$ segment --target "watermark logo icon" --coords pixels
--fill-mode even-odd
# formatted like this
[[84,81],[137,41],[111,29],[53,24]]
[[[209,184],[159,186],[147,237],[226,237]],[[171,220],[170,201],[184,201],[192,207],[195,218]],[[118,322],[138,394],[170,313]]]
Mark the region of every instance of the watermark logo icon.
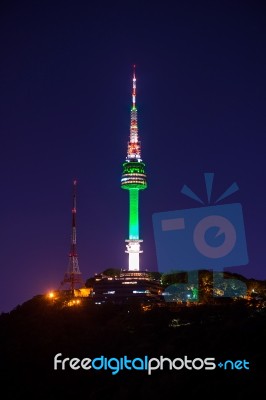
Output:
[[201,203],[202,207],[157,213],[153,214],[153,224],[158,266],[158,271],[168,273],[175,270],[184,271],[190,271],[202,269],[210,269],[216,271],[221,271],[225,268],[234,266],[245,265],[248,263],[248,258],[244,224],[242,207],[240,203],[222,204],[216,204],[239,189],[235,182],[211,205],[211,200],[212,188],[214,173],[205,173],[205,180],[208,202],[207,206],[188,186],[184,185],[181,191],[184,194]]

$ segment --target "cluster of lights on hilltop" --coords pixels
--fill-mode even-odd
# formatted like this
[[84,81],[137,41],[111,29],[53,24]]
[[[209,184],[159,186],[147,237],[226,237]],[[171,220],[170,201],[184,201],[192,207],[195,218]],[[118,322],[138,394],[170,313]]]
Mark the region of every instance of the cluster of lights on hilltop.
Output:
[[147,186],[147,179],[145,171],[145,165],[141,158],[141,146],[138,137],[138,126],[136,100],[136,80],[135,67],[134,65],[133,78],[132,105],[131,109],[130,130],[130,136],[127,149],[127,156],[125,161],[123,164],[123,171],[121,181],[121,185],[122,189],[129,190],[129,237],[126,241],[126,251],[129,255],[129,262],[128,269],[131,271],[139,271],[139,256],[142,252],[140,249],[140,244],[142,241],[139,237],[139,190],[144,190]]
[[[77,306],[82,305],[82,300],[79,298],[74,298],[74,297],[69,300],[65,301],[63,301],[62,305],[65,306],[69,307],[73,306]],[[47,296],[50,301],[53,302],[57,301],[60,297],[58,292],[50,291]]]

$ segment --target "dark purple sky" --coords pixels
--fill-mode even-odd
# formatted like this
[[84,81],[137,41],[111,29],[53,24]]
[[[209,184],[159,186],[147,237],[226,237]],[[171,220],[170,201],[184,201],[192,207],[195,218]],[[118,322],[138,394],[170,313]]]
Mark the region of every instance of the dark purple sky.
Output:
[[199,205],[179,192],[185,183],[201,197],[205,197],[203,172],[215,172],[214,197],[218,196],[235,180],[241,189],[226,201],[239,202],[243,205],[249,258],[248,266],[233,269],[249,277],[266,280],[265,250],[266,158],[265,143],[266,127],[266,8],[264,1],[170,1],[158,2],[40,1],[3,1],[0,7],[0,58],[1,206],[1,276],[0,311],[8,311],[35,295],[58,287],[68,265],[71,229],[72,179],[78,179],[77,213],[79,265],[85,279],[110,267],[127,267],[124,239],[127,235],[128,194],[120,188],[120,179],[129,133],[132,64],[137,66],[137,100],[142,157],[147,167],[149,189],[141,193],[141,235],[144,240],[141,263],[143,268],[157,270],[152,221],[152,213],[194,207]]

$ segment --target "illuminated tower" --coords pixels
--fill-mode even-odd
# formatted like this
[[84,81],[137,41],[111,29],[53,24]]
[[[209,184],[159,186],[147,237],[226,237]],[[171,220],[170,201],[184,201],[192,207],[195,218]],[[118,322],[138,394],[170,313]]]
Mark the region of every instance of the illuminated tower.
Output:
[[136,80],[135,67],[134,65],[133,78],[132,105],[131,110],[130,132],[130,136],[128,144],[127,155],[125,162],[123,164],[123,171],[121,181],[121,188],[129,191],[129,237],[126,241],[126,251],[129,255],[129,263],[128,267],[129,271],[139,271],[139,256],[142,252],[140,249],[140,244],[142,241],[139,237],[139,191],[147,188],[147,182],[145,170],[145,165],[142,161],[141,156],[141,145],[138,138],[137,107],[136,109]]
[[69,256],[69,262],[68,269],[60,286],[66,286],[68,290],[71,290],[74,295],[74,289],[78,289],[84,285],[78,263],[77,247],[76,226],[76,192],[77,182],[75,179],[73,182],[73,194],[72,217],[72,227],[71,244]]

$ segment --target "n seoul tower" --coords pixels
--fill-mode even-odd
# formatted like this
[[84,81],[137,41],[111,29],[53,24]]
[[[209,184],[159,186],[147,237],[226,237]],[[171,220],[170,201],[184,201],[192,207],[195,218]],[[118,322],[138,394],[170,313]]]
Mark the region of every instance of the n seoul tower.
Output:
[[138,135],[137,109],[136,104],[136,79],[135,66],[134,64],[133,75],[133,80],[132,101],[130,125],[130,134],[127,151],[127,156],[125,161],[123,164],[123,169],[121,181],[121,188],[129,191],[129,237],[126,241],[126,252],[129,256],[128,271],[139,271],[139,256],[142,251],[139,244],[143,241],[139,237],[139,190],[143,190],[147,188],[147,179],[145,171],[145,165],[141,158],[141,143],[139,142]]

